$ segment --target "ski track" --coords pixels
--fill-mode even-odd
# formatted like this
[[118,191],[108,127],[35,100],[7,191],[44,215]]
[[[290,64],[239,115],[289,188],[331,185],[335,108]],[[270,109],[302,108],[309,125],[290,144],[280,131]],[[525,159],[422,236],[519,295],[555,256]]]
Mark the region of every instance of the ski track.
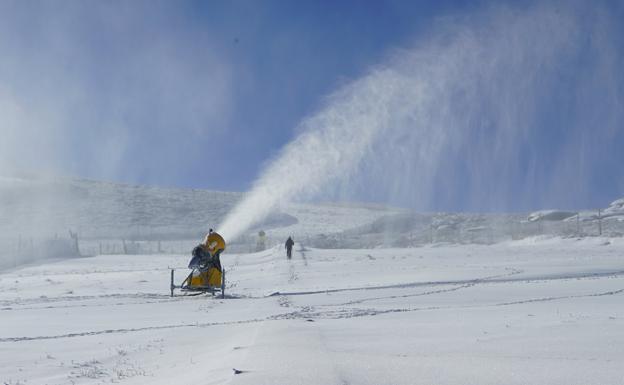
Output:
[[[510,273],[501,275],[489,276],[470,280],[442,281],[416,282],[391,285],[372,286],[349,288],[340,288],[314,291],[280,292],[273,293],[267,296],[228,296],[232,298],[251,298],[256,299],[275,296],[295,296],[358,291],[397,289],[431,286],[449,286],[454,285],[455,287],[447,289],[434,290],[421,293],[367,298],[325,306],[337,306],[350,305],[372,301],[388,299],[405,298],[450,292],[459,290],[483,283],[537,282],[577,279],[592,279],[606,277],[616,277],[624,275],[624,271],[616,271],[596,273],[590,272],[562,275],[548,275],[514,278],[509,277],[523,273],[520,269],[511,269]],[[46,297],[17,299],[9,301],[0,301],[0,311],[6,311],[82,307],[122,306],[172,302],[177,301],[185,296],[170,297],[170,295],[158,293],[128,293],[124,294],[115,293],[89,296],[74,296]],[[90,304],[47,306],[38,306],[22,307],[21,305],[29,304],[33,305],[55,303],[94,300],[99,299],[147,299],[147,301],[106,304]],[[294,264],[289,263],[288,283],[294,283],[299,277]],[[239,261],[237,256],[234,264],[228,271],[233,272]],[[230,284],[235,286],[235,282]]]
[[308,267],[308,261],[305,254],[306,249],[305,249],[304,245],[301,245],[300,250],[299,248],[298,252],[301,256],[302,259],[304,263],[305,268],[306,267]]
[[[559,275],[541,275],[513,278],[496,278],[499,277],[506,277],[510,274],[496,276],[463,280],[433,281],[404,283],[391,285],[367,286],[347,288],[341,288],[322,290],[287,292],[275,292],[267,295],[267,297],[284,295],[289,296],[297,296],[344,292],[351,291],[359,291],[378,290],[407,288],[429,286],[454,285],[473,285],[483,283],[499,283],[522,282],[544,282],[561,280],[582,279],[591,279],[607,277],[616,277],[624,275],[624,270],[615,270],[617,271],[602,272],[598,273],[594,272],[587,272]],[[520,274],[515,272],[513,275]]]
[[251,319],[247,320],[230,321],[220,322],[195,323],[164,325],[135,328],[110,329],[97,331],[93,331],[46,336],[24,337],[16,337],[0,338],[0,343],[9,342],[15,342],[39,340],[44,340],[70,338],[92,336],[106,334],[113,334],[137,332],[153,330],[158,330],[195,327],[199,328],[213,326],[244,324],[259,322],[263,322],[267,319]]
[[[435,306],[408,308],[376,309],[374,308],[351,308],[323,311],[315,311],[316,307],[310,306],[303,306],[301,310],[289,313],[268,317],[269,320],[274,319],[292,319],[296,318],[315,319],[338,319],[380,315],[392,313],[398,313],[422,311],[457,309],[465,309],[491,307],[497,307],[519,305],[530,303],[543,302],[572,299],[598,297],[616,295],[624,293],[624,289],[620,289],[604,292],[564,296],[557,296],[534,298],[516,301],[490,304],[465,305],[455,306]],[[331,306],[329,305],[320,305],[323,306]]]
[[116,293],[111,294],[107,294],[87,296],[77,296],[43,297],[18,299],[7,301],[0,301],[0,306],[6,307],[6,306],[26,304],[42,304],[58,302],[65,302],[80,301],[102,299],[159,299],[165,301],[171,299],[170,295],[167,295],[159,293],[140,293],[134,294],[130,293],[126,294]]
[[[50,309],[84,308],[119,306],[128,306],[145,305],[159,303],[177,302],[181,298],[192,298],[197,297],[204,298],[203,293],[193,295],[177,296],[173,298],[169,296],[166,298],[158,300],[152,300],[136,302],[129,301],[127,302],[105,303],[82,304],[45,306],[15,307],[7,306],[0,308],[0,311],[18,311],[27,310]],[[20,304],[17,303],[12,305],[15,306]],[[227,298],[236,298],[231,296]],[[111,296],[112,299],[117,297]],[[44,305],[46,302],[42,302]]]
[[[448,289],[433,290],[415,294],[396,295],[388,296],[367,298],[345,302],[344,303],[327,305],[325,306],[344,306],[379,300],[403,298],[417,297],[450,292],[456,291],[467,288],[472,287],[479,283],[483,283],[491,279],[502,277],[507,277],[519,274],[523,272],[523,270],[515,269],[508,269],[512,271],[507,274],[493,276],[480,278],[471,283],[462,284]],[[439,286],[438,284],[433,286]]]
[[[0,338],[0,343],[71,338],[92,336],[96,335],[138,332],[150,330],[157,330],[194,327],[201,328],[215,326],[246,324],[261,322],[295,319],[304,319],[308,320],[321,319],[343,319],[374,316],[395,313],[401,313],[421,311],[429,311],[455,309],[463,309],[520,305],[529,303],[544,302],[572,299],[598,297],[616,295],[624,293],[624,288],[603,292],[575,295],[532,298],[516,301],[486,304],[451,306],[431,306],[425,307],[380,309],[370,308],[348,308],[333,310],[317,311],[315,306],[303,306],[298,310],[269,316],[262,318],[217,322],[176,324],[134,328],[112,329],[46,336],[16,337]],[[283,307],[290,308],[290,302],[285,299]]]

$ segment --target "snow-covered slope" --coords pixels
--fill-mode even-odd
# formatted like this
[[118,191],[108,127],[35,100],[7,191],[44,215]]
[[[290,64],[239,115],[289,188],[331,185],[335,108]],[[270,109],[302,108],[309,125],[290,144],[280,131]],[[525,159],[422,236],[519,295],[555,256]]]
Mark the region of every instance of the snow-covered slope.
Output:
[[241,194],[198,190],[170,189],[127,185],[76,179],[54,178],[26,178],[18,180],[14,179],[8,182],[0,183],[0,203],[7,219],[0,224],[2,233],[21,233],[29,236],[33,231],[65,233],[68,228],[79,232],[82,237],[129,237],[133,235],[145,237],[151,235],[175,237],[194,235],[204,232],[207,225],[215,222],[227,212],[240,198]]
[[609,207],[604,210],[604,215],[611,216],[624,216],[624,198],[620,199],[618,199],[612,202],[609,206]]
[[572,217],[577,215],[577,213],[568,211],[556,210],[541,210],[532,213],[528,216],[527,220],[531,222],[540,221],[561,221]]
[[[21,177],[0,177],[0,268],[12,266],[42,258],[124,252],[129,253],[172,252],[187,254],[211,227],[215,229],[244,195],[239,193],[202,190],[161,188],[65,178]],[[324,204],[291,204],[283,205],[262,222],[247,231],[241,239],[227,241],[231,250],[255,250],[258,230],[265,230],[268,235],[267,245],[282,243],[287,236],[292,235],[298,240],[313,240],[324,234],[338,233],[402,211],[377,205],[328,203]],[[77,237],[77,245],[70,237],[70,232]]]
[[[617,236],[622,229],[620,199],[598,216],[578,215],[576,220],[561,220],[559,212],[545,212],[532,222],[527,214],[416,213],[373,205],[333,204],[291,204],[281,207],[259,227],[253,228],[221,257],[228,276],[225,300],[205,296],[169,298],[169,268],[176,268],[181,280],[191,247],[241,199],[241,194],[193,190],[167,189],[68,179],[0,178],[1,232],[20,236],[1,251],[10,258],[27,256],[34,250],[32,237],[40,234],[78,232],[80,250],[111,251],[102,239],[122,240],[126,254],[55,260],[0,270],[0,384],[93,384],[104,383],[311,384],[615,384],[622,379],[624,331],[624,239],[616,237],[582,237],[599,233]],[[269,249],[246,255],[235,251],[247,242],[256,243],[254,235],[261,227],[269,233]],[[280,245],[290,233],[296,237],[295,259],[287,261]],[[157,244],[159,254],[127,255],[152,249]],[[61,238],[48,240],[45,247],[61,243]]]
[[[68,228],[78,232],[82,238],[171,239],[185,239],[201,237],[209,227],[216,227],[243,195],[239,193],[186,189],[173,189],[130,185],[65,178],[5,178],[0,178],[0,207],[3,219],[0,223],[0,233],[31,236],[43,233],[66,233]],[[284,228],[281,233],[293,232],[309,235],[342,231],[358,224],[367,223],[397,210],[374,205],[336,204],[293,204],[282,207],[251,231],[262,228],[266,230]]]
[[185,271],[186,258],[170,255],[129,256],[124,255],[74,259],[0,273],[0,384],[194,384],[358,384],[362,385],[407,384],[620,384],[624,359],[624,244],[621,239],[534,239],[489,245],[435,245],[409,249],[341,250],[295,249],[293,260],[287,261],[280,247],[253,254],[226,254],[221,258],[228,277],[225,300],[206,296],[169,298],[169,266]]

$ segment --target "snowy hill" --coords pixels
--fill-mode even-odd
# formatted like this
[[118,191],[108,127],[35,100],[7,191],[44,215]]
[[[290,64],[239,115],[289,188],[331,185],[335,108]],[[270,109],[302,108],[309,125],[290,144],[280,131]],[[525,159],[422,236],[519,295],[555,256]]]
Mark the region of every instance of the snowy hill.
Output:
[[[169,239],[184,239],[202,237],[209,227],[216,227],[229,211],[242,197],[243,193],[187,189],[177,189],[130,185],[65,178],[2,178],[0,180],[0,208],[3,214],[0,230],[3,234],[15,234],[32,235],[33,227],[39,233],[64,233],[69,229],[76,231],[84,238]],[[289,231],[312,235],[318,232],[337,232],[353,227],[353,223],[365,223],[396,210],[370,205],[348,205],[326,204],[311,205],[293,204],[282,208],[256,227],[266,230],[284,228]]]
[[[208,229],[217,227],[229,212],[243,197],[242,193],[129,185],[68,178],[0,177],[0,247],[0,261],[30,260],[43,257],[121,253],[130,254],[170,252],[187,254]],[[240,239],[228,240],[229,252],[250,252],[256,249],[258,230],[267,232],[266,247],[281,244],[286,237],[293,235],[296,241],[312,247],[327,248],[353,248],[406,247],[437,243],[492,243],[543,235],[571,237],[593,235],[621,236],[624,232],[624,199],[614,201],[600,216],[597,211],[583,211],[579,213],[555,210],[542,210],[530,214],[414,213],[406,210],[370,204],[336,203],[283,205],[261,223],[246,232]],[[77,237],[75,245],[70,238],[70,233]]]
[[[215,228],[242,197],[243,193],[141,186],[68,178],[0,177],[0,233],[4,239],[42,239],[59,236],[66,238],[69,230],[77,234],[81,241],[111,239],[134,241],[198,240],[211,228]],[[255,244],[257,231],[266,230],[271,244],[279,243],[289,235],[312,246],[329,248],[344,247],[410,246],[439,242],[472,243],[490,243],[545,234],[564,236],[598,235],[598,220],[604,235],[621,236],[624,232],[624,198],[615,201],[599,215],[597,210],[580,212],[577,219],[576,211],[543,210],[528,214],[415,213],[405,210],[378,205],[347,203],[289,204],[281,206],[274,213],[233,243]]]
[[219,220],[240,198],[242,194],[196,190],[170,189],[61,178],[1,178],[0,183],[0,203],[5,218],[0,225],[2,233],[19,233],[30,236],[33,228],[40,232],[65,233],[68,228],[78,232],[81,236],[86,238],[143,237],[154,235],[169,237],[196,235],[205,232],[205,227]]
[[592,385],[622,383],[624,309],[622,302],[624,283],[623,241],[589,238],[518,241],[490,245],[435,245],[406,249],[322,250],[296,247],[292,260],[286,261],[282,247],[251,254],[228,254],[221,259],[228,272],[225,299],[203,295],[169,297],[169,265],[184,275],[186,259],[178,255],[104,256],[68,260],[0,273],[0,383],[9,384],[251,384],[359,384],[363,385],[404,384],[531,384]]
[[[187,253],[210,228],[215,228],[242,197],[243,193],[141,186],[65,178],[17,177],[0,177],[0,267],[3,258],[29,260],[50,256],[50,241],[64,255],[70,254],[71,244],[61,244],[69,241],[69,232],[77,234],[79,253],[89,255],[107,253],[141,253],[162,251]],[[248,251],[255,247],[257,232],[261,229],[268,233],[267,246],[280,243],[289,235],[304,239],[313,239],[321,234],[338,233],[361,224],[370,223],[385,215],[390,215],[401,211],[374,205],[329,204],[292,204],[282,207],[249,231],[241,239],[228,242],[230,249]]]
[[624,198],[620,199],[618,199],[612,202],[609,206],[609,207],[604,210],[604,215],[607,216],[620,216],[624,217]]

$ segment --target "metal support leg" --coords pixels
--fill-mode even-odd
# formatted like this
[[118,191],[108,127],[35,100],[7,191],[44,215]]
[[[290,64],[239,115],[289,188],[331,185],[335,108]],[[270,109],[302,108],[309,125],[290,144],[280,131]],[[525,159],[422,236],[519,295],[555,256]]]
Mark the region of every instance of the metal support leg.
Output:
[[222,269],[222,273],[221,288],[221,298],[224,299],[225,297],[225,269]]
[[174,269],[171,269],[171,278],[170,287],[171,297],[173,297],[174,293]]

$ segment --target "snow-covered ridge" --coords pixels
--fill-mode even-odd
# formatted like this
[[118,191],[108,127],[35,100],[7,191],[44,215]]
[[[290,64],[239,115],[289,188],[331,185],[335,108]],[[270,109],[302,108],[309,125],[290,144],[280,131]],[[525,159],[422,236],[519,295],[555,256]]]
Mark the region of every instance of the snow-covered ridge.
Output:
[[[115,252],[115,247],[102,246],[100,240],[154,242],[150,245],[133,246],[135,250],[154,252],[160,251],[162,245],[155,243],[185,240],[191,243],[162,248],[170,252],[184,251],[204,235],[208,229],[217,227],[224,217],[244,197],[243,193],[141,186],[67,178],[13,177],[0,177],[0,184],[0,240],[4,239],[19,249],[21,244],[34,238],[49,239],[58,235],[67,238],[69,231],[77,233],[81,241],[91,241],[90,247]],[[542,235],[570,237],[591,235],[620,236],[624,233],[624,199],[617,199],[599,214],[597,209],[578,212],[555,210],[542,210],[531,213],[499,214],[457,213],[414,213],[406,210],[370,204],[344,203],[303,204],[295,203],[282,205],[260,224],[252,228],[239,240],[229,240],[229,244],[245,244],[237,251],[250,251],[255,247],[258,230],[265,230],[269,239],[267,246],[281,242],[290,235],[310,246],[326,248],[345,248],[404,247],[435,243],[491,243]]]
[[620,215],[624,216],[624,198],[623,198],[613,201],[609,206],[609,207],[604,210],[604,214],[607,215]]
[[17,233],[26,236],[32,236],[38,233],[65,233],[69,228],[85,237],[113,237],[154,234],[160,236],[177,236],[197,227],[196,232],[205,232],[203,228],[223,215],[241,197],[240,193],[160,188],[119,184],[67,178],[3,178],[0,184],[0,209],[3,214],[3,220],[0,224],[0,230],[4,235]]
[[[0,210],[2,217],[0,232],[4,236],[21,235],[25,237],[33,237],[67,233],[68,229],[78,233],[83,238],[104,239],[108,238],[141,239],[189,239],[202,237],[208,229],[216,227],[245,194],[236,192],[226,192],[192,189],[181,189],[141,186],[67,178],[27,178],[1,177],[0,182]],[[259,229],[272,230],[281,236],[286,234],[311,235],[340,232],[355,226],[371,222],[381,217],[399,211],[375,205],[365,205],[329,203],[325,204],[290,204],[279,208],[260,224],[250,230],[249,234],[255,234]]]
[[564,220],[577,215],[577,212],[564,211],[558,210],[542,210],[531,213],[528,217],[528,221],[533,222],[543,220],[553,221],[557,221]]

